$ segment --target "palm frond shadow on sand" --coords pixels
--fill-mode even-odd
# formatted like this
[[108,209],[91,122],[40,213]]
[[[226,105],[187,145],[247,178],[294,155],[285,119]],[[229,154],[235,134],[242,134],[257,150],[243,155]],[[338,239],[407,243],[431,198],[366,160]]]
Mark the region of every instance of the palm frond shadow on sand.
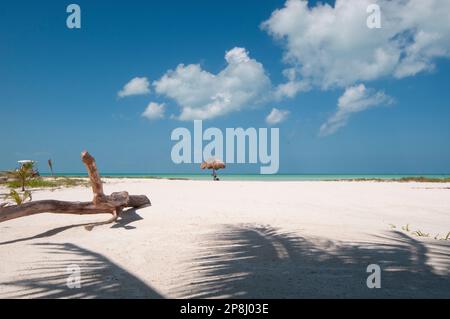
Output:
[[[41,233],[36,235],[16,239],[3,242],[0,242],[0,246],[38,239],[46,238],[54,236],[70,229],[83,227],[90,231],[98,226],[105,225],[104,221],[99,222],[90,222],[70,225],[58,227]],[[132,223],[144,219],[137,213],[137,209],[133,208],[129,208],[123,212],[120,216],[117,221],[112,224],[111,228],[123,228],[127,230],[131,230],[137,228],[131,225]]]
[[[104,256],[73,244],[47,243],[33,244],[39,249],[44,249],[44,258],[32,264],[29,268],[25,279],[0,283],[8,298],[124,298],[163,298],[160,294],[144,282]],[[69,276],[75,274],[67,270],[74,265],[78,265],[80,272],[81,288],[71,288],[67,285]]]
[[[188,273],[183,275],[191,281],[180,279],[181,284],[173,289],[173,294],[178,297],[203,298],[231,297],[236,298],[414,298],[450,298],[450,246],[448,242],[440,242],[427,245],[401,232],[390,232],[373,240],[382,244],[367,243],[355,244],[336,243],[320,240],[303,238],[268,227],[252,226],[232,226],[224,227],[203,240],[203,246],[193,260],[186,261],[190,266]],[[378,264],[382,268],[381,289],[368,289],[366,281],[370,273],[366,273],[368,264]],[[440,267],[440,273],[428,264],[430,255]]]

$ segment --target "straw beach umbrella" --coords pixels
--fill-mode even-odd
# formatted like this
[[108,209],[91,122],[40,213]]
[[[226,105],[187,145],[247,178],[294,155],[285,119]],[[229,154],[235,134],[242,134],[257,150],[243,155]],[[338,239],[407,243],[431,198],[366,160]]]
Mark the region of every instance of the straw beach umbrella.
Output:
[[204,170],[205,169],[212,169],[213,171],[212,175],[214,180],[219,180],[217,177],[216,170],[223,169],[225,168],[225,164],[222,160],[214,158],[211,158],[201,163],[200,168]]

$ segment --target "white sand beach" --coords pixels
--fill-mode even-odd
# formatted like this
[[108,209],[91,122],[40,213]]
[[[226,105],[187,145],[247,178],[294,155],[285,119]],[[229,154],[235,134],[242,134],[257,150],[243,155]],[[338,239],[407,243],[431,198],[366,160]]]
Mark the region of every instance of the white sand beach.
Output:
[[[202,181],[135,179],[106,179],[105,193],[125,190],[132,194],[145,194],[151,199],[152,207],[127,211],[117,223],[99,226],[90,231],[76,225],[109,219],[109,215],[78,216],[74,215],[43,214],[11,220],[0,224],[0,298],[190,298],[208,298],[230,297],[239,298],[304,298],[401,297],[450,298],[450,241],[441,240],[450,230],[450,184],[438,183],[360,182],[324,182]],[[33,199],[55,199],[77,201],[91,201],[91,188],[77,187],[63,189],[33,191]],[[369,289],[366,284],[368,264],[379,264],[382,270],[380,289]],[[68,275],[67,267],[78,264],[81,271],[81,288],[67,288]],[[417,229],[430,237],[413,235]],[[409,231],[401,229],[408,224]]]

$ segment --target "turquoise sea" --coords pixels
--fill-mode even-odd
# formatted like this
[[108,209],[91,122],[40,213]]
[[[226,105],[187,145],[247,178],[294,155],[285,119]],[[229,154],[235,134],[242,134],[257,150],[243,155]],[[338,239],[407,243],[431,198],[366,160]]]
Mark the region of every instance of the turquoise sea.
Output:
[[[221,180],[240,181],[315,181],[338,180],[367,179],[384,179],[393,180],[405,177],[420,176],[430,178],[449,178],[450,174],[436,174],[432,175],[428,174],[360,174],[279,174],[271,175],[249,174],[220,174],[220,171],[218,175]],[[202,180],[211,180],[211,175],[206,173],[204,174],[163,174],[159,173],[155,174],[135,173],[106,173],[101,175],[103,177],[126,178],[156,178],[179,179]],[[66,174],[56,174],[57,176],[80,177],[87,177],[87,174],[83,173],[68,173]],[[44,176],[50,176],[47,174],[41,174]]]

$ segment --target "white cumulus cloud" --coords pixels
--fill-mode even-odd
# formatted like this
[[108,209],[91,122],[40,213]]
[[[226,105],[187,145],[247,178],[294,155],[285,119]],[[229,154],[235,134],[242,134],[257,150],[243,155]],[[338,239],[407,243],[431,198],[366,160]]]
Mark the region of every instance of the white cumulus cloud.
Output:
[[[333,87],[344,87],[385,77],[402,78],[431,70],[435,67],[435,61],[440,57],[450,58],[450,25],[448,15],[450,11],[450,1],[442,0],[400,0],[396,1],[386,0],[336,0],[334,8],[327,4],[319,4],[311,8],[305,0],[288,0],[283,8],[274,11],[269,19],[262,24],[262,28],[275,38],[283,43],[284,51],[284,61],[288,66],[286,74],[287,84],[279,86],[279,96],[292,96],[310,86],[325,89]],[[381,29],[371,29],[367,27],[367,19],[370,14],[366,11],[368,6],[373,3],[378,4],[381,9]]]
[[150,102],[145,110],[142,114],[142,117],[144,117],[151,120],[160,119],[164,118],[165,108],[165,104],[159,104],[154,102]]
[[123,97],[135,95],[141,95],[148,94],[150,91],[150,87],[149,89],[150,84],[147,78],[145,77],[135,77],[126,84],[123,88],[123,89],[118,92],[118,97]]
[[379,91],[378,92],[371,89],[367,89],[363,84],[348,87],[338,101],[338,110],[321,126],[320,131],[321,136],[329,135],[335,133],[340,128],[346,125],[351,115],[355,113],[363,111],[369,108],[385,104],[391,104],[394,100],[383,92]]
[[275,108],[273,108],[266,118],[266,123],[270,125],[273,125],[278,124],[286,120],[290,112],[287,110],[282,110]]
[[264,100],[271,88],[271,83],[261,63],[249,57],[249,53],[243,48],[236,47],[225,53],[226,67],[217,74],[206,71],[198,64],[180,65],[174,70],[170,70],[159,79],[153,83],[156,92],[176,101],[182,110],[177,118],[181,120],[209,119],[256,106]]

